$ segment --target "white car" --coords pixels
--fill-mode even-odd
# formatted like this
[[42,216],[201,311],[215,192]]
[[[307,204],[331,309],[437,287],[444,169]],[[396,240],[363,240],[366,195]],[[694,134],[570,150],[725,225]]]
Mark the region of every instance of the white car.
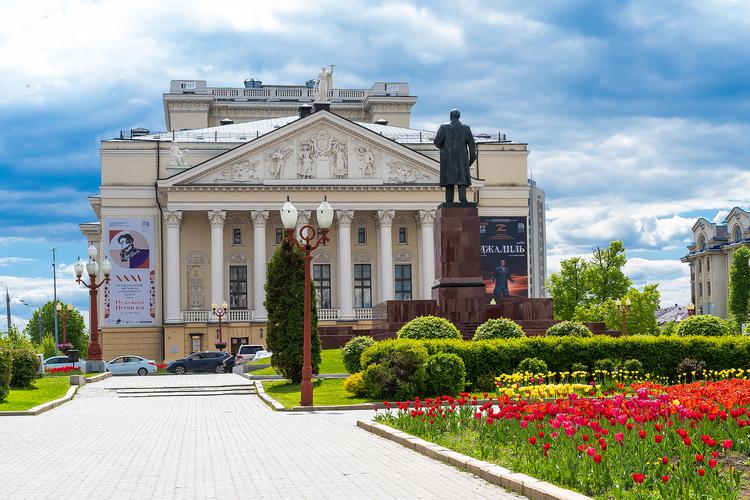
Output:
[[157,372],[157,366],[155,361],[132,355],[116,357],[110,361],[105,363],[105,367],[106,371],[110,372],[114,375],[139,375],[143,376]]
[[86,365],[86,361],[82,359],[76,362],[71,362],[67,356],[54,356],[44,360],[44,370],[49,371],[50,369],[61,368],[74,368],[79,370],[84,371]]
[[262,345],[241,345],[236,353],[235,366],[271,357],[271,353],[267,352]]

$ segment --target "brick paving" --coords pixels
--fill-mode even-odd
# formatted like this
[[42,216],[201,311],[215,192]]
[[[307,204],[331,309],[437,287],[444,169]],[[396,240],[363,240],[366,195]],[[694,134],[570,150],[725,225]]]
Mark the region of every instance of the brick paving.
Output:
[[254,395],[202,397],[190,396],[119,398],[114,388],[239,385],[249,381],[237,375],[193,375],[185,376],[115,377],[83,387],[73,401],[37,417],[0,417],[0,465],[3,499],[13,498],[315,498],[521,498],[471,475],[356,428],[356,419],[371,416],[372,412],[277,413],[270,410]]

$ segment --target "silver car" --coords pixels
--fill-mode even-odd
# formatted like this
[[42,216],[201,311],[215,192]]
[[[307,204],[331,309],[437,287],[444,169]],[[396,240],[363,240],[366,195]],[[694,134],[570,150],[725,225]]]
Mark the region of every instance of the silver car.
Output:
[[146,359],[139,356],[129,355],[115,358],[110,361],[105,363],[105,367],[106,371],[110,372],[114,375],[139,375],[143,376],[157,372],[157,366],[155,361]]

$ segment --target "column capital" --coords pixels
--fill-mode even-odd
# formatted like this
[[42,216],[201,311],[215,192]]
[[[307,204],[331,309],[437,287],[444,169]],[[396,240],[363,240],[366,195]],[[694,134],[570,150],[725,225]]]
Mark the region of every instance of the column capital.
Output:
[[212,228],[223,228],[226,218],[226,211],[218,210],[208,210],[208,216],[209,222]]
[[419,210],[417,214],[417,221],[420,226],[433,226],[436,214],[436,210],[432,210]]
[[395,216],[395,210],[378,210],[376,213],[376,218],[377,222],[380,227],[391,227]]
[[163,213],[163,217],[165,224],[169,227],[179,227],[181,222],[182,215],[182,211],[176,210],[165,210]]
[[269,212],[264,210],[255,210],[250,212],[250,216],[252,220],[253,226],[258,228],[265,227],[267,223],[269,216]]
[[341,227],[342,226],[350,227],[352,223],[354,216],[354,210],[336,210],[335,213],[338,225]]

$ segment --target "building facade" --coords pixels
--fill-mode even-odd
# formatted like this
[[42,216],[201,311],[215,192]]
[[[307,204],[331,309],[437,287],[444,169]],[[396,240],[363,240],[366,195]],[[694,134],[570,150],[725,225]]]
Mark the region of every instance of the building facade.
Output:
[[[158,359],[173,360],[198,350],[213,349],[219,327],[210,305],[228,302],[229,312],[222,320],[221,338],[233,348],[243,343],[265,343],[266,319],[264,287],[267,263],[284,236],[278,209],[288,197],[300,211],[299,224],[315,223],[315,209],[326,196],[336,212],[329,243],[314,252],[313,267],[320,326],[348,325],[364,332],[372,326],[372,307],[386,300],[429,299],[434,278],[434,218],[445,192],[439,185],[439,152],[432,143],[435,133],[393,125],[393,116],[373,112],[373,93],[339,108],[334,97],[329,109],[311,112],[307,96],[280,104],[274,102],[228,101],[225,107],[185,111],[179,100],[197,95],[206,101],[217,98],[201,81],[172,81],[171,92],[163,96],[168,131],[156,133],[140,130],[123,138],[101,141],[101,193],[89,198],[97,221],[81,224],[81,230],[113,263],[112,281],[99,296],[104,358],[131,353]],[[497,236],[516,252],[525,252],[525,263],[512,270],[529,284],[518,293],[532,297],[543,297],[545,268],[544,193],[527,180],[527,144],[478,135],[478,161],[473,168],[474,183],[469,193],[478,203],[480,217],[493,221],[514,220],[520,234]],[[407,95],[376,96],[385,104],[392,98],[408,97],[403,103],[379,109],[403,109],[395,122],[408,124],[410,110],[417,97],[408,96],[408,84],[397,84]],[[175,89],[196,89],[196,94],[177,93]],[[390,84],[375,84],[372,89],[388,89]],[[332,96],[350,95],[333,88]],[[269,90],[283,87],[248,87]]]
[[696,314],[711,314],[726,318],[728,310],[729,272],[734,251],[741,246],[750,245],[750,213],[735,206],[720,225],[700,217],[692,227],[693,241],[688,247],[689,253],[680,260],[690,266],[691,288],[691,303],[695,305]]

